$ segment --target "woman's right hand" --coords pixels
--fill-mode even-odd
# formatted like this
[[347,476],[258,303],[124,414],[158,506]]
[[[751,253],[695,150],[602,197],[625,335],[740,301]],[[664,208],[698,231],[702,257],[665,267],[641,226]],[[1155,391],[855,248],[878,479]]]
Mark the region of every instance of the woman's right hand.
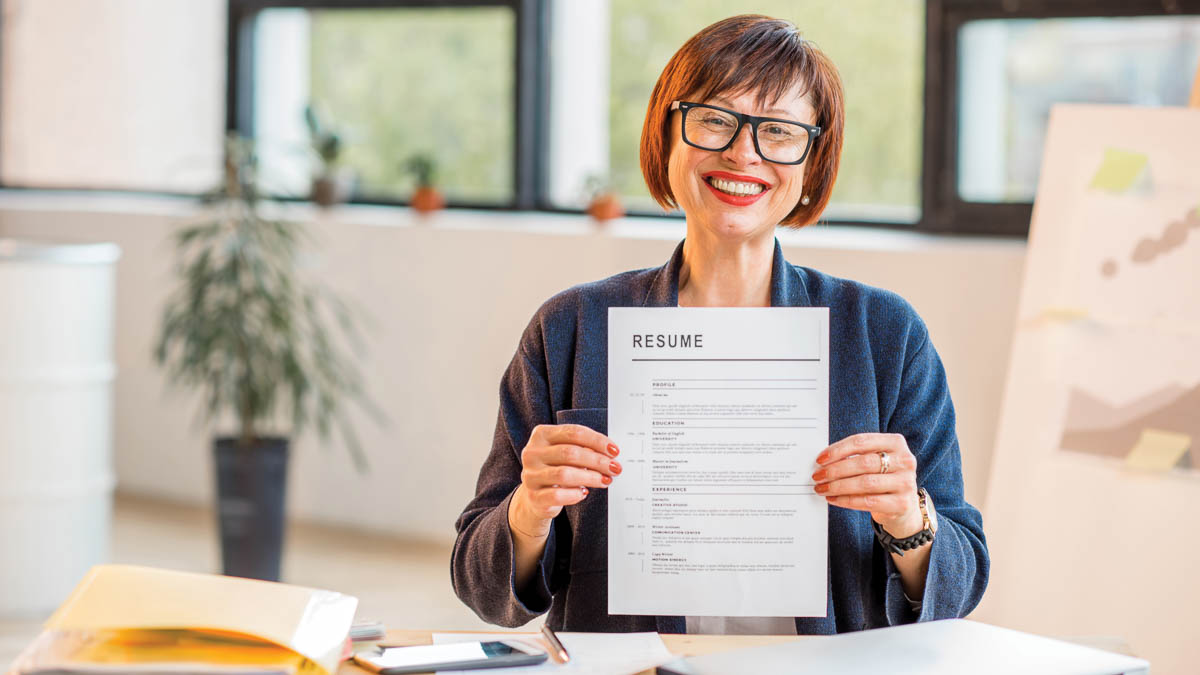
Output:
[[620,452],[608,437],[582,425],[562,424],[536,426],[521,454],[522,465],[521,484],[514,495],[509,513],[509,526],[526,537],[539,538],[547,535],[552,521],[566,505],[576,504],[586,497],[590,488],[607,488],[622,469],[615,458]]

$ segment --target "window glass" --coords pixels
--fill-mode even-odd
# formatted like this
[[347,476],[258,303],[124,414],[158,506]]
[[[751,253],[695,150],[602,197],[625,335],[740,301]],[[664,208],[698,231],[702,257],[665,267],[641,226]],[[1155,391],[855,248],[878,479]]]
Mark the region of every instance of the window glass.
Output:
[[321,128],[335,130],[342,142],[335,173],[353,184],[357,199],[390,201],[410,199],[417,183],[411,160],[419,156],[434,160],[434,181],[450,202],[492,204],[509,203],[513,193],[514,78],[514,12],[508,7],[401,9],[265,10],[257,17],[255,49],[255,135],[259,140],[264,186],[271,193],[307,196],[312,176],[322,167],[312,147],[304,110],[311,104]]
[[[650,93],[666,62],[687,39],[710,23],[740,13],[759,13],[791,21],[832,59],[839,69],[846,89],[846,134],[840,173],[827,218],[913,222],[919,218],[924,41],[924,3],[917,0],[844,0],[797,3],[792,0],[733,1],[727,0],[679,0],[668,3],[622,0],[593,4],[560,0],[554,5],[551,173],[550,199],[563,206],[580,206],[587,198],[586,182],[589,177],[605,178],[616,188],[628,208],[658,212],[659,208],[650,198],[639,167],[639,141]],[[584,87],[582,83],[592,82],[601,74],[608,87]],[[597,32],[608,39],[594,45]],[[594,140],[599,137],[607,141],[599,148]]]
[[963,200],[978,202],[1032,202],[1039,176],[1044,137],[1051,106],[1056,103],[1086,103],[1185,106],[1200,54],[1200,17],[1134,17],[1128,18],[1002,19],[967,22],[959,31],[959,80],[958,191]]

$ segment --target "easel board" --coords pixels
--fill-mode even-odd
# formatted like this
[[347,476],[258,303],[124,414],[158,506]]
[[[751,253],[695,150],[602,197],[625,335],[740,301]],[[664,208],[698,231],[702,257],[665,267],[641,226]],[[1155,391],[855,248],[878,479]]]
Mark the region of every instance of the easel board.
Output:
[[1031,230],[1017,321],[985,513],[985,529],[992,557],[991,583],[976,617],[993,623],[1047,635],[1105,635],[1122,637],[1157,670],[1172,672],[1193,661],[1189,637],[1196,636],[1194,608],[1200,605],[1200,471],[1196,470],[1200,438],[1200,110],[1122,106],[1060,105],[1052,110]]

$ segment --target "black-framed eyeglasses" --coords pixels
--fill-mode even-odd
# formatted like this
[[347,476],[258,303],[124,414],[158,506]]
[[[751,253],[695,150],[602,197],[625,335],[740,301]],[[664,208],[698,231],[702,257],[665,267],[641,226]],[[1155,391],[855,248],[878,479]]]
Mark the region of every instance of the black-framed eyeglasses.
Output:
[[773,163],[789,165],[801,164],[805,159],[814,140],[821,132],[820,127],[785,119],[753,116],[712,105],[680,101],[674,101],[671,105],[671,110],[681,110],[682,139],[689,145],[704,150],[720,152],[730,148],[745,125],[750,124],[755,151],[765,160]]

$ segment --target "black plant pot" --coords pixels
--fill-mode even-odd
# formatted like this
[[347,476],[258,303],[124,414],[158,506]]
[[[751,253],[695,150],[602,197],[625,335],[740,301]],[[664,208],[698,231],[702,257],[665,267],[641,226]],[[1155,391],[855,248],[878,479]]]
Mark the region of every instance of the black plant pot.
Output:
[[288,440],[284,438],[264,438],[249,446],[241,446],[233,438],[217,438],[214,445],[218,501],[218,513],[223,569],[225,575],[279,581],[283,543],[285,491],[288,457]]

